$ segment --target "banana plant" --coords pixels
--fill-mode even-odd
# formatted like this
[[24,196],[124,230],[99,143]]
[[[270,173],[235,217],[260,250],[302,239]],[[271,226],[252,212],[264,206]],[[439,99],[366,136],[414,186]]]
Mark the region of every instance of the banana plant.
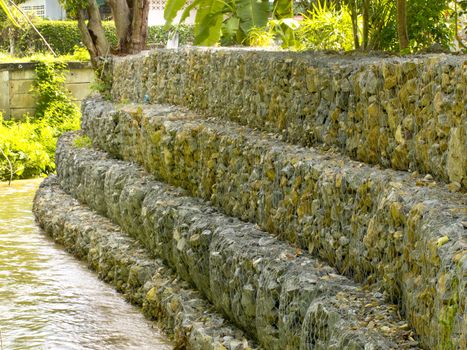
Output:
[[0,8],[6,15],[8,19],[15,27],[19,27],[19,25],[17,21],[15,19],[13,15],[10,10],[7,1],[9,0],[0,0]]
[[221,36],[235,38],[237,42],[241,42],[252,28],[258,28],[265,27],[268,21],[269,17],[275,15],[281,18],[285,16],[291,16],[292,6],[292,0],[275,0],[271,11],[269,0],[195,0],[189,4],[187,0],[168,0],[165,7],[164,16],[167,27],[171,24],[179,12],[183,9],[179,24],[186,20],[192,10],[196,10],[195,23],[195,45],[210,46],[214,45],[219,42]]

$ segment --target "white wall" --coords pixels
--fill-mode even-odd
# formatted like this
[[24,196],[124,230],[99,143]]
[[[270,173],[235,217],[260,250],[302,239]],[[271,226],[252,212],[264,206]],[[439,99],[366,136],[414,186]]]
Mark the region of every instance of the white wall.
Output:
[[62,20],[66,19],[66,15],[65,11],[61,5],[60,4],[58,0],[46,0],[46,18],[53,20]]
[[53,20],[62,20],[66,19],[66,14],[64,8],[60,4],[58,0],[27,0],[19,6],[28,11],[29,11],[28,7],[33,6],[44,6],[44,17]]

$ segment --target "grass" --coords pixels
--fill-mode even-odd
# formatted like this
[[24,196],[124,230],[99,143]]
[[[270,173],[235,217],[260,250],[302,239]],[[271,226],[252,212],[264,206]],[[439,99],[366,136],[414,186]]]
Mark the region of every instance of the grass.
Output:
[[11,63],[34,62],[50,61],[60,62],[64,62],[81,61],[85,62],[91,60],[88,52],[85,48],[76,47],[73,54],[62,55],[54,57],[51,53],[35,53],[31,55],[22,57],[11,55],[5,52],[0,52],[0,63]]

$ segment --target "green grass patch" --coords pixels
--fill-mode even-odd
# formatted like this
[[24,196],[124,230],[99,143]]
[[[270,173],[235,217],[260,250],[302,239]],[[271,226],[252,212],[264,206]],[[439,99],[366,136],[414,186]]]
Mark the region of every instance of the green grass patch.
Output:
[[74,140],[74,146],[78,148],[91,148],[92,146],[92,141],[87,135],[83,135],[81,136],[77,136]]

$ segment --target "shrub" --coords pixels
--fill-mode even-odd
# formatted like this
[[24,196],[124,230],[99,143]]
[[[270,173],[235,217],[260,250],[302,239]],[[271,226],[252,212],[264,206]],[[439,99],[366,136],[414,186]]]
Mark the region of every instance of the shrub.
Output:
[[[35,20],[35,25],[57,54],[62,55],[69,54],[75,51],[76,47],[82,47],[80,33],[76,21],[65,21]],[[33,29],[27,27],[26,30],[22,29],[15,30],[15,50],[18,54],[27,55],[38,52],[45,52],[48,50],[44,43]],[[148,28],[148,44],[162,46],[166,44],[169,32],[174,28],[165,29],[164,26],[153,26]],[[193,31],[191,26],[185,25],[178,26],[179,36],[179,41],[181,45],[191,44],[193,41]],[[103,26],[107,38],[114,48],[117,44],[117,39],[114,22],[112,21],[103,21]],[[8,51],[9,45],[8,27],[2,28],[2,24],[0,22],[0,50]]]
[[66,79],[65,75],[66,71],[66,64],[59,61],[42,61],[37,64],[35,69],[36,75],[33,85],[33,91],[37,97],[36,109],[34,118],[38,120],[46,120],[48,124],[54,127],[59,127],[62,125],[67,124],[69,120],[74,120],[79,113],[78,107],[72,101],[70,97],[70,93],[65,89],[64,84]]
[[313,5],[313,10],[306,14],[296,33],[296,39],[304,49],[321,50],[352,50],[354,46],[351,15],[347,8],[343,6],[338,10],[334,4],[327,5],[326,1],[321,6],[320,1]]
[[[453,14],[449,7],[449,0],[439,0],[435,1],[427,0],[414,0],[407,3],[408,30],[410,42],[410,47],[412,51],[419,51],[427,48],[436,43],[447,49],[452,44],[454,35],[454,29],[451,23]],[[378,50],[398,51],[399,46],[397,32],[397,23],[395,2],[391,0],[376,0],[371,3],[370,12],[370,48]]]
[[[170,32],[175,29],[175,26],[171,26],[168,30],[163,26],[152,26],[148,28],[148,44],[152,44],[156,46],[165,46],[167,42],[168,38]],[[194,33],[192,25],[187,25],[181,24],[176,27],[178,31],[179,35],[179,45],[191,45],[194,40]]]
[[4,121],[0,116],[0,147],[1,151],[0,158],[0,180],[9,180],[11,175],[13,179],[34,177],[44,173],[48,173],[53,171],[55,167],[53,159],[53,150],[55,149],[56,139],[53,135],[53,131],[51,127],[46,125],[30,122],[28,118],[25,122],[16,123]]
[[65,63],[55,60],[46,60],[39,63],[36,67],[36,75],[33,90],[38,99],[36,113],[32,119],[28,118],[24,122],[4,121],[0,115],[0,180],[6,180],[10,178],[27,178],[49,173],[55,169],[54,154],[58,136],[65,131],[78,129],[80,116],[78,108],[71,100],[69,95],[64,86],[66,67]]

